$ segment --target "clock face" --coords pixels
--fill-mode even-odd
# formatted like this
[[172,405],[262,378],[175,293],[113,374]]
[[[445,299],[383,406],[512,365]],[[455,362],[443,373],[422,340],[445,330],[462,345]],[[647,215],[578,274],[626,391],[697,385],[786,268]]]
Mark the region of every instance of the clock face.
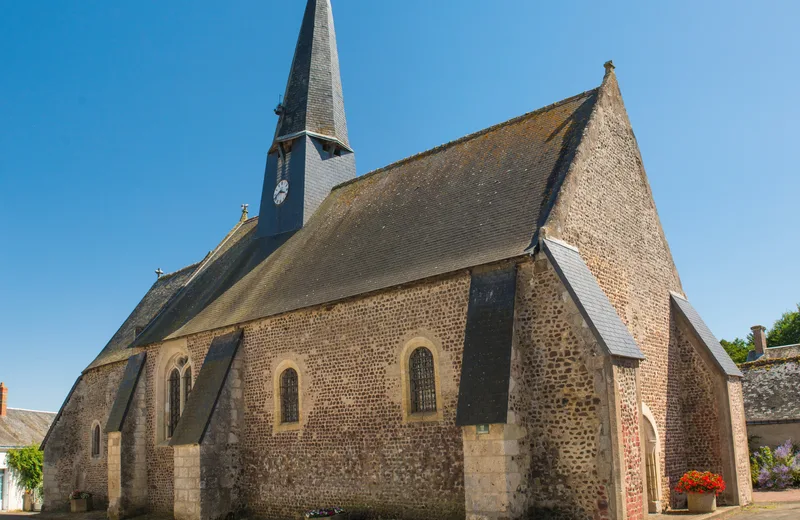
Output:
[[289,182],[286,180],[281,180],[277,185],[274,191],[273,200],[276,205],[281,205],[285,200],[288,194],[289,188]]

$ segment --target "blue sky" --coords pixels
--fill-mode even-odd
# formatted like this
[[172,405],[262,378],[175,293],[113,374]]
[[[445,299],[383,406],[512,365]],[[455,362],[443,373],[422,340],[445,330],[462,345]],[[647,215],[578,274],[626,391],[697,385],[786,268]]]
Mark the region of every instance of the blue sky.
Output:
[[[56,410],[79,372],[88,365],[154,281],[156,267],[168,272],[201,259],[237,221],[241,202],[258,208],[265,156],[277,120],[272,111],[284,89],[303,9],[304,1],[32,2],[0,0],[0,330],[0,377],[10,388],[11,407]],[[799,2],[534,2],[527,0],[408,0],[401,2],[334,0],[349,128],[359,174],[599,85],[605,60],[613,59],[667,236],[687,293],[718,337],[744,336],[755,322],[767,325],[800,300],[798,202],[800,183],[796,163],[800,42],[793,26],[800,17]]]

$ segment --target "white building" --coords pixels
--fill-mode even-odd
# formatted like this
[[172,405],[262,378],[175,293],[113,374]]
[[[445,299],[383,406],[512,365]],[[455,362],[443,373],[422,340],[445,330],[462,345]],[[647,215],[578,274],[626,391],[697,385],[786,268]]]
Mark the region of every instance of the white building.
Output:
[[7,465],[7,454],[9,450],[41,443],[56,415],[55,413],[34,411],[10,408],[7,407],[7,389],[4,384],[0,382],[0,511],[22,510],[24,490],[18,485],[13,472]]

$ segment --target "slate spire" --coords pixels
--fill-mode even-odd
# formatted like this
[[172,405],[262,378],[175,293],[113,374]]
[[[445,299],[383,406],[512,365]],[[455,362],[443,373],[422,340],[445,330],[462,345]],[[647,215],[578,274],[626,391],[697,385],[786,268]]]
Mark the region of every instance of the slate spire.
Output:
[[276,133],[276,143],[291,139],[304,132],[334,141],[349,149],[349,144],[336,38],[331,4],[330,0],[308,0],[283,101],[277,112],[280,117]]
[[349,144],[333,18],[330,0],[308,0],[286,89],[285,98],[275,111],[279,117],[275,137],[267,157],[257,233],[259,237],[272,237],[285,236],[302,228],[314,214],[335,186],[356,177],[355,155]]

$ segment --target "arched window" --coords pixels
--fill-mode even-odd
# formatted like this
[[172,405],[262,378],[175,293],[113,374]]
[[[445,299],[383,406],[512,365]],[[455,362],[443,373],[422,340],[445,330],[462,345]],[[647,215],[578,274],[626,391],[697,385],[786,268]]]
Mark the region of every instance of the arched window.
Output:
[[181,401],[181,390],[180,386],[181,378],[178,368],[174,368],[170,374],[168,384],[169,405],[168,438],[172,437],[181,415],[182,402]]
[[181,417],[185,410],[188,397],[193,388],[193,379],[192,362],[190,358],[185,340],[178,340],[164,344],[157,360],[155,392],[156,399],[155,440],[158,445],[165,445],[174,435]]
[[299,410],[298,373],[292,368],[288,368],[281,374],[280,381],[281,423],[295,423],[299,422]]
[[95,424],[92,429],[91,452],[92,457],[99,457],[100,455],[101,435],[100,424]]
[[411,355],[409,359],[409,365],[411,408],[411,413],[418,413],[435,412],[437,409],[436,396],[436,385],[433,356],[430,350],[424,347],[418,347]]

